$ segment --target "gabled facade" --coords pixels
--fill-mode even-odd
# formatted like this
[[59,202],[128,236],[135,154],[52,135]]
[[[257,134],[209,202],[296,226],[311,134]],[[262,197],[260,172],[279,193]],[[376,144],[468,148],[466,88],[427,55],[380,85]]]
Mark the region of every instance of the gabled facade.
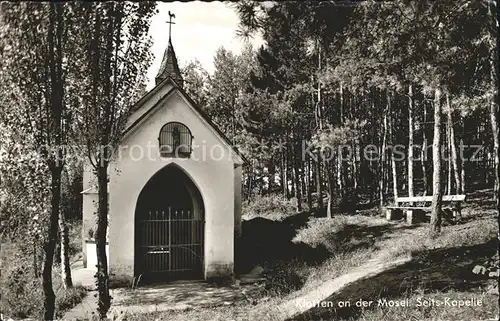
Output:
[[[126,282],[178,278],[224,278],[233,276],[234,264],[234,242],[241,232],[241,191],[242,169],[245,159],[224,135],[182,89],[182,80],[170,40],[154,87],[135,105],[129,118],[118,152],[109,169],[109,267],[112,281]],[[98,202],[91,171],[84,171],[84,238],[89,238],[89,228],[95,224],[95,207]]]

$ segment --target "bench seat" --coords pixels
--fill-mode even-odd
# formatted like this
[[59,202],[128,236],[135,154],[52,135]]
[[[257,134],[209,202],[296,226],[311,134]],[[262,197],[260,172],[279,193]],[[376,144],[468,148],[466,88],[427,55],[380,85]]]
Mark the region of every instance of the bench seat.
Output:
[[[387,209],[410,209],[425,210],[429,210],[429,211],[433,208],[429,206],[386,206]],[[454,209],[457,207],[447,206],[442,206],[442,209]]]
[[[406,211],[406,220],[408,224],[413,224],[417,219],[422,219],[426,216],[426,212],[433,210],[431,205],[433,196],[414,196],[412,197],[397,197],[394,205],[388,206],[385,207],[385,213],[388,220],[398,219],[403,217],[403,211]],[[465,201],[466,195],[443,195],[442,202],[442,209],[444,213],[444,218],[450,221],[452,221],[451,217],[460,218],[461,214],[461,203]],[[419,203],[419,205],[414,205],[411,203]],[[446,215],[451,212],[453,215]]]
[[[414,196],[412,197],[397,197],[396,199],[396,203],[409,202],[432,202],[433,196]],[[461,202],[465,201],[466,197],[465,195],[443,195],[442,198],[442,202]]]

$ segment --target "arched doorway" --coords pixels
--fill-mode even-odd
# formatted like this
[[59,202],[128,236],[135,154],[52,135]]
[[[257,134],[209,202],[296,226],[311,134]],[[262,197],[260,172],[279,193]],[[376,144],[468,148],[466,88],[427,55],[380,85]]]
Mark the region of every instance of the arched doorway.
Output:
[[184,171],[175,165],[168,165],[153,176],[144,187],[138,198],[135,215],[135,274],[145,281],[153,281],[166,279],[199,278],[203,276],[204,207],[200,192]]

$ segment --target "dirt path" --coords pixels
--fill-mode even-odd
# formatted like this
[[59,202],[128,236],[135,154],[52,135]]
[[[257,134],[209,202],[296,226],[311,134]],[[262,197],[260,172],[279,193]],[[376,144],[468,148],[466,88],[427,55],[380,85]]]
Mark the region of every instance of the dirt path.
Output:
[[305,312],[311,308],[311,305],[318,304],[327,299],[332,295],[340,291],[348,285],[363,279],[372,277],[385,271],[402,265],[410,261],[410,256],[392,261],[387,261],[380,258],[376,258],[368,261],[364,264],[358,267],[353,269],[348,273],[333,279],[325,282],[317,287],[316,289],[290,300],[284,302],[277,307],[281,319],[284,320],[292,318]]
[[[254,291],[255,285],[249,284],[238,287],[226,286],[216,286],[200,281],[176,281],[171,283],[140,287],[135,289],[125,288],[112,289],[110,293],[112,297],[112,305],[108,315],[113,320],[120,319],[120,317],[131,313],[144,313],[166,311],[176,311],[188,310],[194,308],[207,308],[211,307],[232,305],[237,302],[246,301],[244,293]],[[96,291],[90,291],[82,302],[64,315],[64,320],[87,320],[94,315],[97,307]]]
[[[242,288],[222,287],[215,287],[203,282],[188,282],[184,281],[135,289],[115,289],[110,293],[113,297],[113,305],[110,312],[112,319],[128,313],[144,313],[158,311],[187,310],[194,307],[198,308],[231,305],[236,302],[245,300],[242,294]],[[353,269],[348,273],[320,284],[317,288],[299,296],[279,304],[274,311],[272,319],[285,320],[301,314],[309,310],[311,304],[315,304],[324,300],[351,284],[366,278],[372,277],[380,273],[408,262],[411,258],[405,258],[389,261],[379,258],[375,258],[358,267]],[[85,320],[90,318],[96,310],[96,304],[95,291],[91,291],[80,304],[64,315],[64,320]]]

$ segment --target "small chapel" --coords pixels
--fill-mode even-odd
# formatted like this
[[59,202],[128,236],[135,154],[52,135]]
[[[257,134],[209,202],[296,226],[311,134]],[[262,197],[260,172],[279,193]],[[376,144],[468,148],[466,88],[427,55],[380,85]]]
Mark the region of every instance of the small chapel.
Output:
[[[118,149],[120,153],[114,157],[108,171],[109,212],[108,243],[107,247],[110,282],[120,284],[176,279],[206,279],[231,278],[234,274],[234,257],[235,240],[241,235],[241,199],[242,167],[246,160],[221,131],[183,89],[184,81],[180,71],[169,31],[168,44],[155,80],[155,87],[145,94],[132,108]],[[97,263],[95,243],[93,237],[96,221],[97,192],[96,177],[87,165],[84,170],[83,201],[83,238],[84,266],[92,269]]]

